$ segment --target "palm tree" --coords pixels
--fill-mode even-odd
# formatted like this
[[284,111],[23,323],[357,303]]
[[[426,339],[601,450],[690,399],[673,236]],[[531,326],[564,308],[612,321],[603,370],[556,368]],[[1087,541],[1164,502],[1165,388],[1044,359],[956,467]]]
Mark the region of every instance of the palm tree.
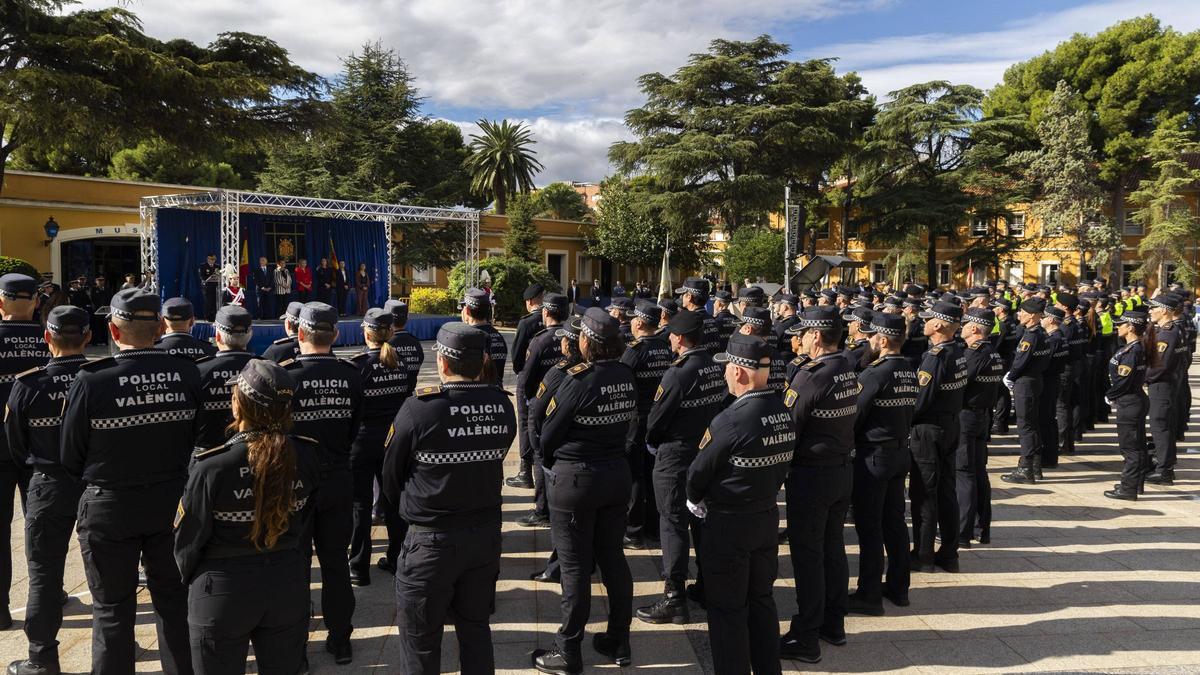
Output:
[[533,189],[533,178],[544,166],[535,158],[536,152],[528,148],[535,143],[527,126],[519,122],[514,124],[505,119],[498,123],[480,119],[477,123],[482,131],[481,135],[472,134],[469,146],[472,154],[463,162],[472,175],[472,191],[495,200],[497,214],[505,214],[508,196],[517,193],[530,193]]

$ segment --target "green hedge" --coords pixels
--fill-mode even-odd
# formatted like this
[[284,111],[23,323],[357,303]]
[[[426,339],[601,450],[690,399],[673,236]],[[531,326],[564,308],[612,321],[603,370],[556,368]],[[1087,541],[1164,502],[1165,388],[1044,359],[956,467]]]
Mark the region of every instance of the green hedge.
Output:
[[12,273],[20,273],[37,279],[40,275],[37,269],[30,263],[22,259],[5,256],[0,256],[0,275]]
[[409,299],[409,308],[412,313],[451,315],[458,313],[456,299],[448,289],[438,288],[414,288]]
[[[534,282],[541,283],[547,291],[560,291],[560,286],[544,266],[529,263],[519,259],[497,256],[480,261],[480,271],[488,271],[492,281],[492,290],[495,301],[495,318],[500,321],[513,322],[525,315],[523,295],[525,289]],[[465,263],[459,263],[452,269],[449,279],[449,291],[456,300],[462,297],[464,290]]]

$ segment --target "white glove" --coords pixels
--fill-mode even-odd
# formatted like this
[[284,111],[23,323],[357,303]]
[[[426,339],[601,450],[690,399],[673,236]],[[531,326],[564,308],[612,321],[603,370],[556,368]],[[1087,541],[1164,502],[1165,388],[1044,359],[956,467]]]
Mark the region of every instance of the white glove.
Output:
[[1106,404],[1110,406],[1114,405],[1113,401],[1111,400],[1107,397],[1105,397],[1104,400]]
[[1006,388],[1012,391],[1014,387],[1014,382],[1010,378],[1008,373],[1006,373],[1003,378],[1002,381]]
[[688,509],[692,514],[698,518],[703,519],[707,516],[707,508],[703,501],[698,504],[693,504],[689,499],[686,503]]
[[647,444],[646,448],[650,455],[656,457],[657,453],[657,448],[658,447]]

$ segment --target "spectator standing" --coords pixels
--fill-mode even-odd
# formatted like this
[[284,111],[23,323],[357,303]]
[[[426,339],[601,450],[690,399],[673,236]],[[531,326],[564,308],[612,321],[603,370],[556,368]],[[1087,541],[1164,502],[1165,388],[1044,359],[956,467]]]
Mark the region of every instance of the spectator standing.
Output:
[[273,273],[273,280],[275,299],[275,305],[273,314],[267,318],[274,319],[286,310],[291,291],[292,283],[292,275],[283,260],[279,260]]
[[368,298],[370,289],[372,285],[372,279],[365,263],[360,263],[358,270],[355,276],[355,282],[357,305],[357,309],[356,314],[364,317],[369,306]]
[[312,300],[313,282],[312,270],[308,267],[306,258],[300,258],[294,274],[299,302],[306,303]]
[[334,288],[336,296],[336,305],[339,315],[346,314],[346,302],[351,282],[350,275],[347,270],[347,263],[343,261],[338,263],[334,273]]
[[314,273],[315,287],[315,301],[326,303],[332,305],[336,303],[332,291],[332,284],[334,283],[333,270],[330,269],[328,259],[323,257]]
[[259,319],[271,318],[275,315],[273,311],[274,281],[273,272],[269,266],[266,257],[260,257],[258,266],[252,272],[252,280]]

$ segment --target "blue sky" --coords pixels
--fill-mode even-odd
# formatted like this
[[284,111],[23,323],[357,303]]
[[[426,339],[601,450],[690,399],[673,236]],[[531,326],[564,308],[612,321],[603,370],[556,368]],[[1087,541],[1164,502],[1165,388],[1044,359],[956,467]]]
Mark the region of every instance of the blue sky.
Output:
[[[1041,53],[1077,32],[1092,33],[1123,19],[1151,13],[1181,32],[1200,30],[1200,0],[784,0],[302,0],[130,0],[128,7],[140,16],[148,33],[164,38],[184,37],[204,45],[222,31],[238,30],[264,34],[285,46],[300,65],[328,76],[339,72],[339,59],[369,41],[381,41],[407,61],[425,98],[425,114],[457,123],[467,135],[477,130],[473,122],[482,117],[520,119],[530,123],[545,170],[538,178],[539,185],[558,180],[598,181],[610,172],[605,150],[613,141],[629,137],[620,117],[643,101],[636,87],[637,75],[654,71],[670,73],[715,38],[745,39],[765,32],[793,47],[793,58],[836,57],[838,70],[855,70],[877,96],[915,82],[943,79],[989,88],[999,81],[1007,65]],[[82,0],[82,7],[110,6],[113,0]]]

